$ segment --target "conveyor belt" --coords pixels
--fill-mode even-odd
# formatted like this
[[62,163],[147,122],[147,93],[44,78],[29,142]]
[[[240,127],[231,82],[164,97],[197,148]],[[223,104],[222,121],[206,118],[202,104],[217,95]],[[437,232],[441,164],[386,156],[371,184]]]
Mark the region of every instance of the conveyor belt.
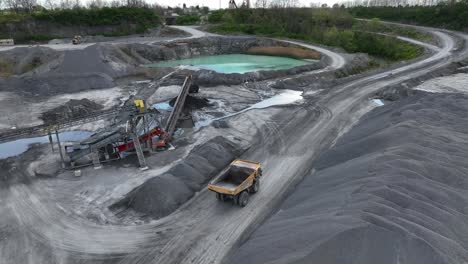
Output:
[[99,120],[107,116],[117,115],[126,112],[131,112],[136,111],[135,106],[131,105],[132,106],[127,106],[116,108],[106,110],[90,114],[83,117],[79,117],[65,120],[61,120],[57,122],[39,125],[37,126],[22,128],[0,133],[0,143],[30,136],[40,135],[45,134],[49,131],[52,131],[67,128],[94,121]]
[[166,141],[170,140],[175,129],[175,127],[182,111],[185,103],[186,98],[189,92],[191,84],[192,84],[192,77],[191,75],[187,77],[186,78],[183,85],[183,86],[179,95],[177,98],[176,102],[175,102],[173,110],[170,115],[165,128]]

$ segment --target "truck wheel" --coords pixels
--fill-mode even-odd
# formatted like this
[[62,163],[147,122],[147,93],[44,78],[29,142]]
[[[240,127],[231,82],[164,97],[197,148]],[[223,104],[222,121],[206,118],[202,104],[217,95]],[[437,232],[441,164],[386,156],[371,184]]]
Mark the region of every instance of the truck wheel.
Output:
[[223,201],[223,202],[227,200],[225,195],[220,193],[216,193],[216,198],[221,201]]
[[259,191],[260,185],[260,179],[256,179],[253,184],[249,189],[250,193],[257,193]]
[[239,195],[238,200],[238,205],[242,207],[245,207],[247,204],[249,199],[249,195],[247,191],[244,191]]

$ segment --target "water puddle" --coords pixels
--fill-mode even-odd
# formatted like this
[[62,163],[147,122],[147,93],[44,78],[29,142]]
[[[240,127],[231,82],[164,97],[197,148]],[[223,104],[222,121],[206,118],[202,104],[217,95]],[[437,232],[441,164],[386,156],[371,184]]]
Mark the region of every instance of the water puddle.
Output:
[[146,84],[151,82],[153,80],[138,80],[140,81],[136,81],[133,83],[138,84]]
[[375,105],[379,107],[380,106],[384,106],[385,104],[383,100],[381,99],[372,99],[372,100]]
[[201,127],[210,125],[214,121],[220,120],[240,114],[248,111],[254,109],[262,109],[274,106],[286,105],[291,104],[303,99],[303,91],[288,90],[284,90],[283,92],[265,100],[259,102],[249,107],[237,112],[226,115],[221,117],[203,120],[199,121],[195,123],[195,128],[199,128]]
[[310,90],[305,92],[304,95],[308,96],[312,96],[317,94],[323,91],[323,89],[319,89],[317,90]]
[[169,101],[167,101],[158,103],[152,105],[155,109],[165,111],[172,111],[173,107],[171,105],[170,107]]
[[[47,135],[43,136],[31,138],[25,138],[3,143],[0,144],[0,159],[3,159],[19,155],[23,153],[28,150],[29,146],[36,143],[48,143],[49,139]],[[58,134],[61,142],[74,141],[79,141],[83,140],[87,138],[94,133],[85,131],[66,131]],[[54,134],[53,136],[54,143],[57,141]]]

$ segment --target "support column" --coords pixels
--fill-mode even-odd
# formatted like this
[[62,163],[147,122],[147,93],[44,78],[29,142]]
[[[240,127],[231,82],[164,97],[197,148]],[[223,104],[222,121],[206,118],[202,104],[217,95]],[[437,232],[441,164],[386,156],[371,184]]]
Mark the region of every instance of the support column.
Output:
[[[148,126],[146,118],[146,116],[141,117],[143,118],[144,134],[147,135],[149,134]],[[151,147],[147,144],[149,144],[149,140],[148,140],[143,144],[145,144],[145,148],[147,149]]]
[[52,136],[50,129],[48,132],[48,137],[50,145],[51,145],[52,153],[54,153],[53,139]]
[[97,149],[96,149],[92,152],[91,156],[92,154],[92,160],[94,167],[95,170],[100,169],[102,168],[99,158],[99,153]]
[[144,170],[148,169],[144,155],[141,146],[138,136],[136,134],[132,134],[132,137],[134,145],[135,151],[136,151],[140,166],[140,170]]
[[62,168],[65,168],[65,164],[63,155],[60,141],[59,137],[58,132],[59,131],[55,130],[56,139],[57,139],[58,148],[61,160],[61,164]]

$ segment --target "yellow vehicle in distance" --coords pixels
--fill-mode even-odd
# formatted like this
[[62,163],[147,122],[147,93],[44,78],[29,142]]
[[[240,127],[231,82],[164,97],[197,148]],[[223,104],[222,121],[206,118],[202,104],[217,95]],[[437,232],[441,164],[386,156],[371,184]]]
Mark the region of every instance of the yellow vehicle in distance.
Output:
[[216,198],[221,201],[233,200],[235,204],[244,207],[247,205],[250,194],[253,194],[259,191],[260,185],[260,178],[262,175],[261,163],[246,160],[236,159],[225,169],[216,176],[208,185],[208,189],[216,193]]

